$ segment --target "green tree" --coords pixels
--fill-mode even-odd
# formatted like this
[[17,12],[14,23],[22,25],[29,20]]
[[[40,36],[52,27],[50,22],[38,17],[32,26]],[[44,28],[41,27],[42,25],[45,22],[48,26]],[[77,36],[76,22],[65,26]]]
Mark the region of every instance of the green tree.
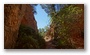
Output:
[[[55,25],[54,30],[54,38],[57,42],[57,46],[63,46],[59,48],[64,48],[62,47],[66,48],[64,47],[69,48],[73,48],[73,44],[71,42],[70,38],[72,38],[74,36],[76,36],[72,34],[74,34],[78,35],[78,34],[82,33],[83,29],[83,19],[79,18],[83,15],[82,11],[83,13],[83,9],[79,7],[78,6],[78,5],[73,4],[72,6],[71,4],[67,5],[66,4],[64,5],[65,4],[59,5],[61,8],[59,8],[58,12],[56,8],[58,6],[53,4],[48,5],[46,4],[47,5],[42,5],[42,7],[51,18],[50,19],[51,21],[52,19],[51,24],[53,24],[54,27]],[[69,32],[72,31],[72,33]]]
[[39,34],[44,37],[45,33],[45,29],[43,28],[39,28]]

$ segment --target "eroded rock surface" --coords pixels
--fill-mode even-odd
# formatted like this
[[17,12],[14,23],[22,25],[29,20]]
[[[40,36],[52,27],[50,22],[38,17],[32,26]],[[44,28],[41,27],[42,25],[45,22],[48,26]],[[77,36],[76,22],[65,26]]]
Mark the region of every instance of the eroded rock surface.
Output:
[[18,35],[18,32],[20,24],[26,25],[32,27],[36,32],[37,30],[37,25],[36,21],[34,17],[34,15],[32,11],[33,11],[31,6],[28,4],[5,4],[4,7],[4,47],[5,49],[14,48]]

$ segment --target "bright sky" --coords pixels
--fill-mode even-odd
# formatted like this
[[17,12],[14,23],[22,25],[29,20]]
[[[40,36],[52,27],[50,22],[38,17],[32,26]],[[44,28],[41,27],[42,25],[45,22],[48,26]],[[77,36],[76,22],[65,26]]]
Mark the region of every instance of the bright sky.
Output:
[[49,19],[48,15],[44,10],[44,8],[43,10],[39,4],[38,6],[37,4],[36,9],[37,14],[34,14],[35,18],[37,22],[38,29],[41,28],[43,28],[49,24]]

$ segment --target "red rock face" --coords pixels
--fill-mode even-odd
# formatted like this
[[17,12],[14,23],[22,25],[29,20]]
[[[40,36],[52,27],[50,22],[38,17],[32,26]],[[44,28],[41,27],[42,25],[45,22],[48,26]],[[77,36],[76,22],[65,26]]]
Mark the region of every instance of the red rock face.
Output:
[[14,48],[16,40],[18,36],[18,32],[20,24],[24,24],[31,27],[35,30],[37,30],[37,25],[35,19],[34,20],[34,15],[32,11],[32,7],[29,5],[23,4],[25,5],[19,4],[5,4],[4,7],[4,47],[5,49]]
[[[73,28],[70,30],[68,31],[70,31],[69,36],[70,34],[70,40],[73,45],[78,49],[80,48],[83,49],[84,47],[84,32],[83,34],[84,30],[84,5],[82,4],[77,4],[76,6],[82,9],[82,13],[81,17],[79,17],[78,21],[72,24],[74,25],[70,26]],[[46,34],[46,35],[45,39],[46,38],[48,37],[46,36],[52,35],[49,37],[47,38],[53,37],[54,36],[55,38],[58,34],[53,31],[57,30],[53,27],[55,26],[51,26],[53,25],[51,24],[50,28]],[[54,35],[51,34],[52,32],[53,34]],[[79,29],[78,30],[78,28],[79,28]],[[81,32],[81,30],[82,30],[82,31]]]
[[21,24],[28,26],[32,28],[37,32],[37,23],[35,19],[32,11],[33,11],[32,7],[29,5],[27,5],[26,8],[25,14],[21,22]]
[[[79,18],[79,21],[73,24],[73,27],[76,26],[75,28],[72,29],[70,32],[72,32],[72,33],[70,33],[72,37],[71,37],[71,40],[73,44],[75,45],[77,48],[84,48],[84,5],[83,4],[79,4],[75,6],[82,8],[82,10],[83,11],[81,17]],[[78,29],[76,30],[76,28],[80,28],[80,30],[83,30],[83,31],[82,31],[83,33],[81,33],[81,31],[78,30]],[[83,34],[83,35],[82,35]]]

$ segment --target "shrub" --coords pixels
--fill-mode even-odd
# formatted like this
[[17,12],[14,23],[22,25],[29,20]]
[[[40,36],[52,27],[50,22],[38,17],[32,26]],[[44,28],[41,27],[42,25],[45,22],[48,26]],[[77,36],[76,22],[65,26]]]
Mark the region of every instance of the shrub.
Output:
[[24,25],[20,25],[18,37],[16,44],[16,47],[14,48],[25,49],[36,49],[43,48],[43,47],[45,43],[44,44],[44,39],[41,38],[41,36],[39,36],[39,34],[35,32],[35,30],[31,28]]

